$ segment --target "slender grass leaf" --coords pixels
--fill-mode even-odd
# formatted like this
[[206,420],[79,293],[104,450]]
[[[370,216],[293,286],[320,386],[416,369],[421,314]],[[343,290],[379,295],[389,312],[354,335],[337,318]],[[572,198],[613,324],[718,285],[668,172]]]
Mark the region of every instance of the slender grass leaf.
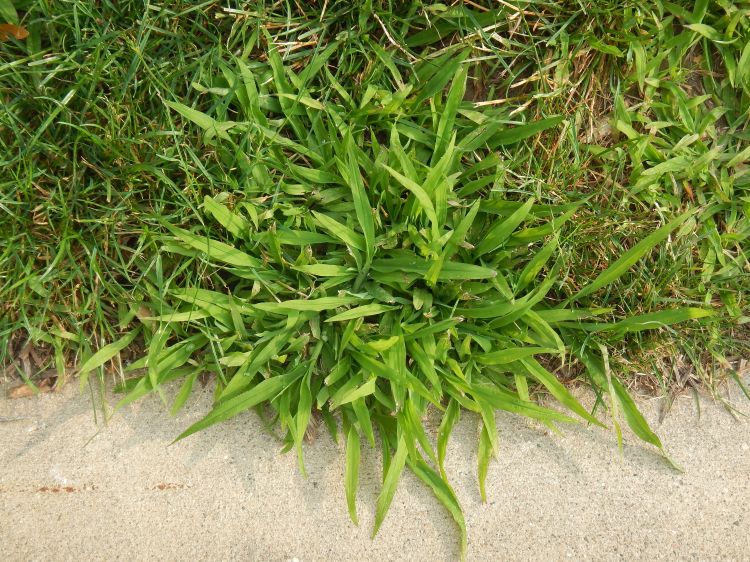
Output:
[[503,130],[492,135],[486,143],[490,148],[494,149],[500,146],[510,145],[535,135],[543,131],[556,126],[563,121],[564,117],[562,115],[544,119],[527,124],[517,126]]
[[421,459],[416,462],[410,462],[409,466],[414,473],[424,482],[430,487],[437,498],[450,513],[460,530],[461,551],[461,558],[465,559],[467,548],[467,532],[465,520],[463,512],[454,491],[444,478],[441,478],[425,461]]
[[289,311],[312,312],[320,312],[361,302],[362,299],[355,297],[322,297],[315,299],[292,300],[279,302],[253,303],[252,306],[264,311],[274,313],[281,313],[285,314]]
[[326,215],[313,210],[313,215],[320,226],[342,241],[349,246],[360,251],[365,251],[365,241],[363,237],[349,228]]
[[486,479],[488,471],[489,463],[493,454],[493,451],[490,434],[486,425],[487,424],[483,424],[479,439],[478,452],[478,477],[480,492],[480,496],[483,503],[487,503],[486,488]]
[[669,223],[653,232],[626,252],[609,267],[596,278],[593,282],[586,286],[569,300],[575,300],[592,293],[603,287],[608,285],[620,277],[626,272],[640,259],[656,246],[668,237],[672,231],[694,214],[690,211],[681,215]]
[[664,449],[662,443],[658,436],[653,432],[648,423],[638,409],[632,398],[622,384],[616,377],[611,377],[611,387],[617,400],[622,408],[626,421],[635,434],[642,440],[655,446],[660,449]]
[[390,506],[401,476],[407,456],[408,450],[405,437],[401,435],[395,453],[388,466],[381,491],[377,499],[374,529],[372,535],[374,537],[380,528]]
[[178,441],[219,422],[227,420],[264,402],[269,401],[275,398],[298,379],[302,372],[278,375],[262,381],[251,389],[237,396],[215,406],[209,414],[199,421],[192,425],[178,436],[174,441]]
[[261,261],[225,243],[201,236],[180,228],[169,225],[165,226],[179,239],[187,245],[200,251],[213,260],[238,267],[255,268],[260,268],[264,266]]
[[350,426],[347,433],[345,476],[345,490],[349,515],[354,524],[358,526],[358,518],[356,510],[356,496],[358,487],[361,443],[358,432],[354,426]]
[[459,68],[468,55],[470,51],[464,50],[456,56],[447,60],[431,77],[428,82],[418,88],[416,96],[413,103],[417,105],[432,97],[437,93],[441,91],[456,74]]
[[364,242],[366,257],[366,267],[371,262],[375,252],[375,229],[372,209],[366,191],[365,191],[355,150],[354,139],[349,131],[344,138],[346,152],[348,171],[348,179],[354,202],[355,210],[356,215],[364,236]]
[[455,425],[458,421],[460,417],[460,405],[455,399],[450,399],[444,414],[438,431],[437,446],[438,463],[441,474],[445,480],[446,474],[444,466],[449,438],[452,431]]
[[196,368],[186,377],[175,399],[172,407],[170,411],[171,415],[176,415],[182,408],[186,402],[192,391],[193,385],[195,381],[200,373],[200,369]]
[[328,264],[312,264],[310,265],[293,266],[293,269],[311,275],[319,277],[339,277],[354,276],[356,271],[344,266]]
[[570,393],[567,389],[555,376],[542,366],[539,362],[532,358],[521,359],[520,362],[530,375],[545,386],[550,393],[562,404],[587,421],[601,427],[606,427],[586,410]]
[[424,212],[436,231],[440,226],[433,203],[426,191],[422,187],[412,180],[383,163],[382,165],[398,182],[415,196],[418,202],[420,207]]
[[586,324],[581,324],[581,327],[587,330],[598,332],[607,331],[612,331],[622,333],[628,333],[661,328],[694,319],[704,318],[714,316],[714,312],[707,309],[691,307],[659,311],[631,317],[614,323]]
[[223,226],[233,235],[237,238],[243,239],[249,234],[249,225],[244,218],[230,211],[226,206],[215,201],[212,197],[206,196],[204,199],[204,206],[209,213]]
[[376,377],[373,376],[363,384],[347,391],[340,395],[334,395],[329,404],[330,410],[333,410],[345,404],[350,403],[359,399],[370,395],[374,393],[377,381]]
[[78,374],[81,379],[81,389],[85,386],[89,372],[100,367],[115,357],[121,351],[133,342],[140,332],[140,326],[119,339],[100,348],[91,356],[78,367]]
[[365,397],[352,401],[351,406],[355,413],[355,415],[362,431],[367,438],[371,446],[375,447],[375,437],[368,407]]
[[297,412],[294,419],[294,423],[295,433],[294,437],[295,445],[297,451],[298,463],[303,476],[307,475],[304,463],[303,452],[302,446],[311,416],[312,400],[312,395],[310,385],[310,380],[312,373],[312,369],[308,369],[308,371],[301,382],[299,392],[299,398],[297,406]]
[[396,309],[396,307],[380,304],[370,304],[366,305],[363,305],[335,315],[326,319],[327,322],[345,321],[367,316],[378,315],[388,311]]
[[486,365],[502,365],[512,363],[532,356],[538,354],[545,354],[554,353],[558,350],[554,348],[534,347],[513,347],[487,353],[475,354],[474,357],[479,363]]
[[165,103],[171,108],[179,113],[184,117],[196,124],[207,133],[207,138],[215,136],[225,140],[231,140],[227,132],[237,124],[233,122],[219,122],[208,115],[178,102],[166,101]]
[[527,217],[534,203],[534,198],[531,198],[521,207],[512,213],[509,217],[493,226],[477,246],[476,250],[476,254],[480,256],[497,249],[510,237],[513,232]]

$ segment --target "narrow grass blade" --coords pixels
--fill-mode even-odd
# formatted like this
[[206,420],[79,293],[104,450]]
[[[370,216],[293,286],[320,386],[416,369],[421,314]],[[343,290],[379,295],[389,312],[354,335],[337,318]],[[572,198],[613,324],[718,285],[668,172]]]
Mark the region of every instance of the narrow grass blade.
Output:
[[258,259],[254,258],[230,245],[206,237],[200,236],[186,230],[170,225],[166,225],[169,230],[181,241],[191,247],[196,249],[205,254],[213,260],[238,267],[255,268],[261,268],[263,264]]
[[538,354],[547,354],[554,353],[558,350],[555,348],[533,347],[516,347],[503,349],[493,352],[477,354],[474,356],[477,362],[486,365],[502,365],[512,363],[532,356]]
[[207,133],[207,138],[214,136],[230,141],[230,137],[227,132],[236,124],[232,122],[219,122],[208,115],[178,102],[166,101],[167,105],[197,125]]
[[491,136],[487,143],[490,148],[495,148],[516,143],[527,138],[535,135],[545,130],[556,126],[563,121],[564,116],[560,115],[526,124],[517,126],[503,130]]
[[659,311],[631,317],[614,323],[603,323],[591,325],[583,324],[584,329],[596,332],[608,331],[622,333],[629,333],[662,328],[668,326],[694,319],[710,317],[714,316],[714,312],[707,309],[691,307]]
[[444,106],[441,115],[437,130],[437,140],[432,158],[432,164],[438,162],[445,153],[453,130],[458,107],[464,97],[468,72],[468,65],[461,65],[455,75]]
[[192,391],[193,385],[201,370],[196,368],[186,377],[175,399],[172,407],[170,411],[171,415],[176,415],[182,408],[186,402]]
[[364,236],[364,241],[366,256],[366,267],[371,262],[375,252],[375,230],[372,209],[366,191],[365,191],[355,150],[354,140],[350,132],[347,131],[344,140],[345,145],[348,170],[348,178],[352,194],[354,200],[355,212]]
[[310,368],[302,380],[299,389],[299,397],[297,407],[297,411],[294,418],[294,437],[296,452],[297,450],[298,463],[303,476],[307,476],[305,467],[302,447],[305,435],[310,421],[312,409],[312,395],[310,385],[312,370]]
[[377,378],[373,376],[368,381],[361,385],[348,391],[340,396],[336,395],[331,399],[329,409],[334,410],[342,405],[350,403],[359,399],[370,395],[375,392],[377,382]]
[[348,509],[350,517],[354,524],[358,526],[358,518],[356,508],[356,496],[358,487],[361,443],[358,432],[354,426],[350,425],[347,433],[346,454],[345,479],[345,491]]
[[467,530],[464,515],[455,493],[447,481],[432,469],[427,463],[420,459],[420,460],[409,465],[413,472],[426,484],[430,487],[437,498],[450,513],[459,528],[461,539],[461,559],[465,559],[467,548]]
[[290,301],[253,303],[252,306],[261,310],[268,312],[285,314],[289,311],[299,311],[320,312],[361,302],[362,299],[355,297],[323,297],[315,299],[289,300]]
[[391,310],[393,310],[397,307],[379,304],[369,304],[353,308],[345,312],[340,313],[326,319],[326,322],[330,322],[345,321],[367,316],[378,315]]
[[382,488],[376,503],[376,511],[374,529],[372,535],[374,537],[380,528],[390,506],[401,476],[405,463],[407,457],[408,449],[405,438],[403,436],[399,439],[395,454],[388,464],[388,468],[386,472]]
[[493,226],[476,248],[476,253],[480,256],[497,249],[510,237],[513,232],[527,217],[534,203],[534,198],[530,198],[525,204],[512,213],[509,217]]
[[587,421],[595,425],[602,427],[607,427],[587,411],[572,395],[568,390],[555,376],[542,366],[539,362],[532,358],[528,358],[520,360],[520,362],[530,375],[544,385],[551,394],[562,404]]
[[360,398],[352,402],[351,405],[361,429],[363,433],[372,447],[375,447],[375,438],[371,419],[365,398]]
[[121,338],[111,343],[104,346],[98,350],[90,357],[79,366],[78,373],[80,380],[81,388],[84,388],[87,381],[87,377],[90,371],[100,367],[115,357],[121,351],[133,342],[133,341],[140,332],[140,327],[133,330]]
[[249,234],[249,224],[244,218],[230,211],[226,206],[215,201],[212,197],[206,196],[204,200],[204,207],[214,218],[236,238],[244,239]]
[[669,236],[670,233],[688,219],[694,213],[690,211],[681,215],[675,219],[646,237],[625,253],[603,272],[591,283],[583,288],[569,300],[576,300],[594,292],[603,287],[608,285],[620,277],[627,271],[640,259],[656,246]]
[[363,236],[359,234],[325,214],[313,210],[313,215],[320,226],[329,232],[335,237],[341,240],[347,245],[360,251],[365,251],[366,245]]
[[418,93],[413,103],[416,105],[421,103],[430,98],[443,89],[456,74],[460,66],[468,55],[469,51],[465,50],[460,53],[456,56],[448,60],[442,65],[439,68],[425,84],[418,89]]
[[493,451],[490,434],[486,425],[482,423],[482,428],[480,435],[478,449],[478,477],[480,492],[480,496],[483,503],[487,503],[486,488],[486,479],[488,471],[489,463],[493,454]]
[[174,441],[178,441],[219,422],[229,419],[262,403],[273,399],[291,385],[303,373],[291,373],[284,375],[278,375],[264,380],[248,391],[215,406],[211,412],[201,420],[192,425],[178,436]]
[[435,209],[432,201],[427,193],[422,187],[412,180],[401,174],[387,165],[383,164],[383,166],[398,182],[415,196],[421,208],[432,224],[434,229],[439,229],[439,224]]
[[445,480],[446,474],[444,466],[449,438],[454,426],[458,422],[460,415],[460,404],[452,398],[449,402],[444,414],[438,431],[437,448],[438,462],[441,474]]

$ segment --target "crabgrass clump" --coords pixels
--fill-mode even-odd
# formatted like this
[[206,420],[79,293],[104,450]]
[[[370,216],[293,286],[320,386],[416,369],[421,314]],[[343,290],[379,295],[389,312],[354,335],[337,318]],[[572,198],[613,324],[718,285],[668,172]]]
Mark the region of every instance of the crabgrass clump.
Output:
[[[346,491],[352,520],[357,521],[355,498],[361,441],[380,445],[384,461],[383,491],[378,499],[375,532],[382,522],[404,466],[414,471],[450,511],[466,539],[462,512],[443,467],[447,440],[462,407],[478,414],[484,422],[479,445],[479,481],[482,497],[488,462],[497,449],[496,408],[518,413],[550,424],[579,420],[602,425],[546,367],[565,363],[571,351],[584,362],[596,390],[610,393],[639,438],[662,448],[619,380],[608,375],[600,350],[585,343],[590,332],[629,333],[710,315],[700,308],[672,309],[611,323],[595,320],[610,309],[577,307],[574,302],[609,285],[689,218],[689,212],[660,227],[618,258],[591,283],[567,299],[552,300],[564,267],[557,248],[568,221],[584,202],[555,205],[529,194],[508,198],[491,188],[502,181],[503,157],[499,151],[560,125],[562,117],[551,115],[536,121],[509,120],[503,111],[465,103],[470,51],[453,47],[415,67],[396,90],[370,85],[355,98],[339,86],[321,58],[298,73],[285,64],[268,36],[267,63],[236,58],[222,65],[222,80],[210,86],[223,97],[211,115],[177,102],[168,102],[174,111],[199,127],[220,161],[234,168],[245,188],[240,192],[205,197],[200,215],[208,227],[164,223],[163,253],[174,274],[146,292],[144,322],[152,333],[149,354],[131,366],[148,372],[127,384],[126,404],[172,379],[186,377],[173,409],[180,409],[201,369],[215,373],[218,387],[213,411],[182,434],[180,439],[252,408],[271,408],[304,472],[303,441],[312,417],[322,417],[335,436],[340,419],[347,444]],[[441,412],[442,420],[436,448],[421,423],[429,407]],[[530,387],[543,386],[569,413],[542,407],[532,399]],[[179,272],[198,263],[206,275],[200,287],[184,283]]]
[[[354,521],[360,447],[379,443],[383,459],[383,490],[377,504],[376,529],[381,524],[404,467],[414,471],[448,508],[467,540],[463,515],[443,466],[447,440],[462,408],[482,419],[477,468],[481,496],[489,461],[499,445],[493,410],[509,410],[548,423],[581,421],[611,424],[619,437],[621,416],[636,435],[662,452],[662,444],[638,411],[626,388],[636,381],[622,366],[647,360],[652,347],[678,342],[696,369],[747,348],[748,133],[748,11],[733,2],[511,2],[433,3],[413,1],[203,3],[83,2],[22,1],[11,14],[28,35],[12,34],[0,43],[0,159],[0,240],[0,363],[17,363],[12,343],[22,337],[54,349],[38,365],[79,373],[81,384],[105,379],[105,365],[121,369],[120,353],[144,355],[124,370],[135,375],[122,384],[124,405],[177,379],[182,385],[171,410],[180,410],[200,376],[210,374],[216,382],[215,406],[182,437],[250,409],[273,415],[304,471],[303,438],[313,418],[322,418],[334,436],[342,429],[347,446],[346,496]],[[609,407],[609,419],[601,421],[577,402],[556,376],[569,365],[597,393],[597,408]],[[435,443],[422,424],[428,408],[442,417]],[[560,409],[543,408],[534,398],[541,391],[557,399]],[[666,372],[661,382],[666,393],[674,382]]]

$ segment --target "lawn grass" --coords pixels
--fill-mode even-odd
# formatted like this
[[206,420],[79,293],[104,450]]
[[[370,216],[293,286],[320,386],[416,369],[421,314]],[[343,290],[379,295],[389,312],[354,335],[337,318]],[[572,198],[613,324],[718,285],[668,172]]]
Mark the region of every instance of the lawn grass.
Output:
[[[19,20],[30,36],[0,42],[0,159],[0,362],[27,380],[33,373],[17,352],[29,338],[38,348],[35,368],[76,372],[84,385],[116,373],[126,404],[176,379],[183,381],[173,412],[184,405],[198,376],[210,372],[216,383],[215,409],[182,436],[254,407],[278,420],[304,471],[302,443],[311,419],[322,418],[333,432],[343,430],[347,446],[347,499],[355,522],[359,448],[380,439],[385,483],[376,510],[380,524],[404,466],[414,471],[448,508],[465,536],[463,516],[442,466],[446,440],[462,408],[489,420],[498,407],[547,422],[580,420],[629,425],[638,437],[662,450],[662,444],[638,413],[628,390],[646,387],[668,396],[692,386],[715,391],[747,349],[749,193],[750,4],[739,2],[479,2],[430,5],[421,1],[200,3],[16,2]],[[479,489],[498,440],[493,421],[482,426],[478,458]],[[586,382],[601,398],[594,415],[580,407],[560,380]],[[421,426],[428,407],[443,412],[436,447]],[[539,406],[540,394],[555,398],[568,414]]]

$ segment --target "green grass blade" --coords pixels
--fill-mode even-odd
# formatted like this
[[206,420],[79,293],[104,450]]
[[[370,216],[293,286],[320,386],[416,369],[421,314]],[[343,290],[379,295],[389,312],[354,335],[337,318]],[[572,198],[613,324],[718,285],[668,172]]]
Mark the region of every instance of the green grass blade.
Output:
[[554,353],[558,350],[555,348],[533,347],[515,347],[503,349],[487,353],[475,354],[474,357],[478,362],[484,365],[500,365],[509,364],[532,356],[538,354],[547,354]]
[[217,202],[213,198],[206,196],[204,200],[204,207],[214,218],[236,238],[243,239],[249,234],[249,224],[244,218],[232,212],[224,205]]
[[363,299],[356,297],[323,297],[315,299],[310,299],[292,300],[279,302],[253,303],[253,307],[268,312],[286,314],[290,311],[307,312],[320,312],[358,303]]
[[318,224],[323,228],[352,248],[361,251],[365,251],[366,246],[364,237],[329,216],[313,210],[313,214]]
[[165,101],[167,105],[198,126],[206,132],[208,139],[212,136],[217,136],[222,139],[230,140],[230,136],[226,132],[233,127],[236,123],[228,122],[219,122],[206,114],[177,102]]
[[486,424],[482,424],[482,429],[480,435],[478,449],[478,479],[480,491],[480,496],[483,503],[487,503],[486,488],[486,480],[489,464],[493,454],[493,450],[491,441],[491,437]]
[[397,308],[396,307],[379,304],[373,304],[363,305],[335,315],[326,319],[326,322],[331,322],[346,321],[367,316],[378,315]]
[[691,307],[685,307],[676,309],[664,310],[631,317],[618,322],[595,324],[590,328],[585,324],[586,329],[596,332],[610,331],[621,333],[629,333],[657,329],[694,319],[710,317],[714,316],[714,312],[707,309]]
[[251,389],[237,396],[215,406],[209,414],[189,427],[177,437],[175,441],[181,440],[199,431],[225,420],[229,419],[262,403],[274,399],[299,378],[302,372],[279,375],[264,380]]
[[182,408],[191,394],[194,383],[200,373],[200,369],[194,369],[185,379],[175,399],[172,407],[170,411],[171,415],[176,415]]
[[656,230],[627,251],[591,283],[583,288],[570,299],[571,301],[579,299],[596,291],[610,284],[620,277],[632,267],[636,262],[669,236],[672,231],[683,223],[694,214],[690,211],[681,215],[664,226]]
[[221,263],[232,265],[237,267],[256,268],[262,268],[262,262],[239,250],[232,246],[216,240],[194,234],[186,230],[169,225],[165,226],[181,241],[191,247],[205,254],[211,259]]
[[364,243],[366,255],[366,263],[365,267],[369,266],[375,252],[375,229],[372,209],[366,192],[364,186],[355,150],[354,140],[350,132],[347,131],[344,139],[348,169],[348,178],[354,202],[355,210],[356,215],[364,236]]
[[446,474],[444,466],[449,438],[452,431],[455,425],[458,421],[460,417],[460,405],[456,400],[450,399],[444,414],[438,431],[437,448],[438,462],[441,474],[445,480]]
[[493,226],[477,246],[476,250],[476,254],[480,256],[495,250],[505,243],[518,226],[526,219],[534,203],[535,199],[531,198],[518,209],[512,213],[509,217]]
[[446,480],[434,471],[427,463],[420,459],[419,461],[410,463],[410,467],[415,474],[426,484],[430,487],[437,498],[449,512],[459,528],[460,533],[461,555],[461,560],[465,559],[467,548],[467,530],[463,511],[453,490]]
[[345,491],[350,518],[355,525],[358,525],[358,518],[356,508],[356,496],[358,487],[361,443],[358,432],[354,426],[350,425],[347,434],[345,476]]
[[433,203],[426,191],[422,187],[412,180],[401,174],[387,165],[383,164],[382,166],[404,187],[412,193],[416,198],[421,208],[432,224],[434,229],[438,229],[440,225],[436,213]]
[[572,395],[568,390],[555,376],[542,366],[539,362],[532,358],[528,358],[520,360],[520,364],[524,367],[531,376],[544,385],[547,389],[559,402],[590,423],[603,427],[607,427],[587,411]]
[[469,50],[461,51],[458,56],[451,58],[442,65],[423,86],[419,87],[417,96],[414,100],[414,105],[418,105],[441,91],[456,74],[459,68],[468,55]]
[[407,456],[408,450],[406,439],[402,436],[399,440],[395,453],[389,463],[385,476],[382,488],[376,503],[376,511],[374,527],[372,535],[374,537],[377,533],[384,520],[392,501],[402,473]]
[[133,330],[121,338],[100,348],[90,357],[79,366],[78,373],[80,380],[81,388],[84,388],[87,381],[87,376],[91,371],[100,367],[115,357],[121,351],[131,344],[136,337],[140,332],[140,327]]
[[310,369],[301,382],[299,392],[299,398],[297,406],[297,412],[294,418],[294,438],[298,461],[299,466],[303,476],[307,476],[303,455],[303,443],[311,416],[312,402],[312,396],[310,384],[312,369]]
[[373,376],[363,384],[344,393],[340,396],[336,395],[331,399],[329,407],[332,411],[342,405],[350,403],[359,399],[370,395],[375,392],[377,382],[377,378]]
[[527,138],[535,135],[543,131],[556,126],[563,121],[564,116],[560,115],[507,129],[501,131],[491,136],[487,143],[490,148],[495,148],[516,143]]

